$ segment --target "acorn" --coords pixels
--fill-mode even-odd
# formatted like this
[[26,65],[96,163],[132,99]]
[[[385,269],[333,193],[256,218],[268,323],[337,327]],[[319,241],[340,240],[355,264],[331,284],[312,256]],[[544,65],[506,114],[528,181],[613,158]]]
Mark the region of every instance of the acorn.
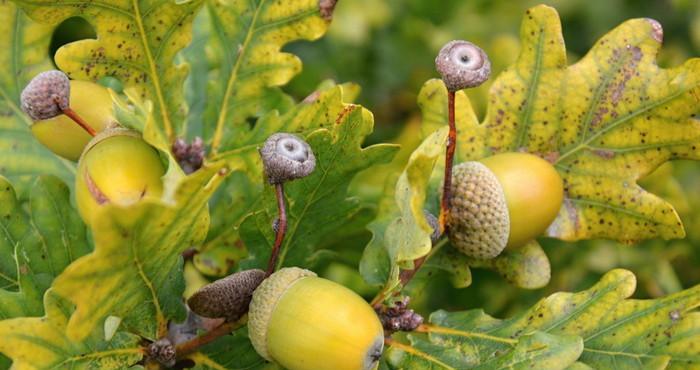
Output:
[[454,40],[449,42],[442,47],[435,60],[436,68],[440,75],[448,90],[453,92],[464,89],[478,86],[485,82],[489,77],[491,72],[491,66],[490,61],[486,53],[481,48],[470,42],[462,40]]
[[107,204],[115,204],[121,206],[128,206],[136,203],[146,198],[159,198],[163,191],[163,184],[161,178],[165,173],[165,168],[156,149],[145,142],[137,132],[119,128],[105,131],[99,134],[89,142],[79,161],[76,176],[76,201],[80,215],[86,224],[91,225],[93,219],[99,208]]
[[247,311],[254,291],[265,278],[265,272],[258,269],[251,269],[238,272],[204,286],[189,298],[187,302],[191,310],[198,315],[208,318],[224,318],[229,322],[235,321],[242,317]]
[[478,259],[490,259],[496,257],[506,248],[518,248],[543,233],[557,215],[563,201],[563,182],[558,173],[550,163],[539,157],[528,153],[502,153],[476,161],[462,163],[454,167],[450,207],[447,217],[448,234],[452,245],[468,256]]
[[293,134],[285,133],[275,133],[266,140],[259,152],[263,162],[264,170],[268,180],[272,184],[279,184],[296,179],[302,178],[310,174],[315,168],[316,160],[313,152],[307,142]]
[[382,324],[371,306],[350,289],[329,280],[317,277],[315,273],[299,268],[292,267],[279,270],[266,279],[254,292],[249,311],[249,336],[257,352],[268,361],[273,361],[290,370],[369,370],[375,367],[382,353],[384,338]]
[[[54,70],[41,73],[31,80],[22,92],[21,97],[21,107],[30,117],[33,121],[31,130],[36,139],[53,152],[62,157],[73,161],[77,161],[85,147],[92,137],[91,133],[99,133],[114,122],[112,99],[108,89],[98,84],[85,81],[69,80],[67,76],[61,71]],[[77,118],[81,123],[73,121]],[[81,124],[88,126],[83,128]]]

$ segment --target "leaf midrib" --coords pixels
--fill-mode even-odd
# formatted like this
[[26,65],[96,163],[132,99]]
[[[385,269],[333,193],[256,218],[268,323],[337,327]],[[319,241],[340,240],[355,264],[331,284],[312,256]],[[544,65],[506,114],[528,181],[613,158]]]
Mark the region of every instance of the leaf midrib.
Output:
[[161,90],[161,83],[150,47],[150,44],[147,38],[140,12],[138,0],[132,0],[132,6],[135,13],[133,17],[136,24],[139,30],[139,34],[144,50],[148,65],[150,78],[153,82],[152,85],[155,91],[156,97],[160,106],[160,111],[166,135],[169,139],[173,139],[173,131],[172,124],[169,117],[168,108],[165,102],[163,94]]
[[638,116],[656,108],[682,95],[691,90],[691,88],[687,88],[685,89],[680,89],[676,92],[665,97],[651,104],[647,105],[636,111],[631,112],[614,120],[590,137],[583,141],[567,152],[559,156],[555,162],[555,164],[561,163],[561,162],[582,150],[586,149],[591,143],[599,138],[603,135],[613,130],[622,124]]
[[219,113],[214,135],[212,141],[211,149],[212,155],[216,155],[220,146],[223,134],[223,129],[229,109],[228,103],[233,94],[233,88],[238,76],[238,71],[246,54],[256,26],[260,12],[263,7],[266,0],[261,0],[257,5],[251,21],[246,32],[246,36],[243,43],[240,47],[240,51],[237,56],[236,61],[229,77]]
[[544,30],[540,27],[540,31],[538,35],[537,48],[534,71],[532,76],[532,80],[529,85],[527,98],[526,99],[527,103],[524,111],[520,118],[520,124],[518,128],[517,138],[514,143],[515,145],[511,149],[516,150],[524,144],[525,137],[529,128],[530,120],[534,105],[534,101],[533,100],[537,93],[539,87],[541,71],[542,67]]

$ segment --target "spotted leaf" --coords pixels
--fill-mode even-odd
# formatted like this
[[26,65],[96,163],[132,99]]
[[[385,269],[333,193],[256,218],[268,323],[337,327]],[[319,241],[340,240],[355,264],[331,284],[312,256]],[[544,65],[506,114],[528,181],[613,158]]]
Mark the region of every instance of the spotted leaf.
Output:
[[5,0],[0,2],[0,46],[3,51],[0,55],[0,175],[7,177],[19,186],[18,180],[31,181],[31,176],[52,174],[66,181],[71,181],[75,168],[73,164],[57,157],[44,147],[33,137],[29,127],[33,122],[20,109],[20,94],[25,85],[37,74],[52,68],[48,52],[53,27],[36,23],[27,17],[15,4]]
[[[497,77],[490,91],[489,105],[484,123],[476,123],[473,111],[458,98],[457,119],[459,129],[459,160],[474,160],[500,152],[525,151],[537,154],[550,161],[561,175],[565,184],[565,200],[557,218],[547,231],[548,236],[569,240],[607,238],[627,242],[656,237],[679,238],[685,234],[677,213],[670,204],[640,187],[636,182],[670,159],[700,159],[700,121],[693,117],[700,111],[700,59],[692,59],[680,66],[669,69],[658,68],[655,58],[662,44],[663,32],[660,23],[650,19],[630,19],[602,37],[581,60],[569,66],[559,20],[556,10],[546,6],[538,6],[527,11],[521,27],[522,50],[516,62]],[[424,119],[434,125],[446,123],[446,90],[440,81],[432,80],[425,85],[422,91]]]
[[184,102],[183,86],[188,68],[174,63],[176,54],[191,41],[191,23],[202,1],[198,0],[184,2],[145,0],[91,1],[51,1],[19,0],[15,2],[34,19],[43,23],[54,25],[68,18],[77,16],[85,18],[94,26],[98,38],[78,41],[63,46],[57,51],[55,59],[59,68],[75,79],[94,81],[106,76],[116,77],[128,88],[133,88],[136,94],[152,102],[159,142],[171,142],[176,136],[181,135],[184,127],[186,108]]
[[700,369],[700,313],[696,312],[700,304],[700,285],[659,299],[641,300],[629,299],[636,287],[636,279],[631,272],[624,270],[613,270],[603,276],[599,282],[588,290],[578,293],[557,293],[545,298],[526,311],[510,319],[500,320],[490,317],[480,310],[457,312],[437,311],[430,316],[430,323],[421,326],[408,343],[402,342],[391,344],[384,359],[390,366],[400,368],[404,363],[419,364],[425,368],[453,369],[466,368],[491,369],[506,366],[517,368],[565,369],[578,360],[577,368],[586,365],[596,369]]

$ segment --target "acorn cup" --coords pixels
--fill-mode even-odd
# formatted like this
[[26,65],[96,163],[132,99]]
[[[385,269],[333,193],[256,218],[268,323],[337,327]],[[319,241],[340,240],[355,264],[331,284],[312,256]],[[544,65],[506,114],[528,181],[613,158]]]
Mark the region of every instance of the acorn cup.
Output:
[[312,150],[308,143],[295,135],[287,133],[276,133],[267,138],[260,151],[266,176],[270,184],[280,184],[307,176],[315,170],[316,159]]
[[74,161],[78,160],[85,147],[94,135],[102,131],[114,122],[112,99],[108,89],[98,84],[86,81],[69,80],[63,72],[56,70],[39,73],[24,89],[21,94],[21,108],[33,121],[31,130],[36,139],[54,153],[64,158]]
[[260,284],[265,277],[265,271],[257,269],[252,269],[237,272],[214,282],[206,285],[201,288],[187,300],[187,304],[194,313],[207,318],[225,318],[227,322],[233,322],[239,319],[248,312],[249,305],[254,291]]
[[453,170],[452,195],[447,221],[449,238],[453,246],[468,256],[477,259],[490,259],[496,257],[506,248],[519,248],[529,241],[542,234],[556,217],[563,201],[563,183],[561,177],[550,163],[539,157],[526,153],[502,153],[476,161],[462,163],[455,166]]
[[76,176],[76,201],[80,215],[86,224],[91,225],[95,215],[101,207],[107,204],[115,204],[121,206],[128,206],[136,203],[146,198],[159,198],[163,191],[163,184],[161,178],[165,173],[166,169],[161,160],[157,150],[145,142],[137,132],[120,128],[107,130],[99,134],[88,143],[79,161]]
[[436,69],[441,76],[448,90],[452,92],[481,85],[489,78],[491,71],[491,66],[490,61],[487,55],[481,48],[470,42],[462,40],[453,40],[444,45],[439,52],[435,60]]
[[273,361],[290,370],[367,370],[375,368],[382,353],[384,338],[382,324],[371,306],[350,289],[329,280],[317,277],[315,273],[300,268],[292,267],[281,269],[262,282],[254,292],[249,311],[249,335],[255,349],[263,357],[269,361]]

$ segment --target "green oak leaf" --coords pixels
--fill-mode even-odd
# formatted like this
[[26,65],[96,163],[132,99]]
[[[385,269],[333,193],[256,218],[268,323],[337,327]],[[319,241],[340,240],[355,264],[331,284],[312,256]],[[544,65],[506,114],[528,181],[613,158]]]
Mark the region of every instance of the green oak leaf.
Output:
[[498,257],[488,260],[478,260],[469,258],[469,265],[473,267],[482,267],[491,269],[497,272],[507,281],[515,286],[526,289],[536,289],[544,287],[549,283],[551,275],[551,266],[548,258],[541,246],[536,240],[532,240],[520,248],[512,250],[505,250]]
[[191,41],[191,27],[194,16],[203,1],[197,0],[184,2],[147,0],[123,1],[64,1],[16,0],[15,2],[37,21],[54,25],[70,17],[78,16],[87,19],[95,29],[98,39],[82,40],[65,45],[57,51],[55,59],[59,68],[75,79],[95,81],[107,75],[119,79],[125,88],[133,89],[135,94],[152,102],[155,124],[158,134],[158,141],[152,144],[172,142],[175,137],[183,134],[186,111],[183,88],[188,69],[186,65],[175,65],[175,56]]
[[221,338],[201,348],[198,352],[187,357],[196,363],[195,370],[218,370],[222,369],[233,370],[279,370],[282,368],[277,364],[268,362],[257,354],[248,337],[246,326],[237,330],[232,334]]
[[433,230],[426,220],[424,213],[424,205],[430,177],[440,157],[444,154],[445,143],[448,131],[446,127],[440,129],[427,138],[423,142],[412,154],[404,170],[397,180],[394,195],[399,214],[387,227],[384,236],[386,247],[393,260],[399,263],[411,261],[428,253],[431,248],[430,236]]
[[[455,312],[437,311],[430,316],[430,323],[422,326],[417,330],[424,335],[415,335],[414,342],[427,342],[436,347],[433,351],[424,351],[414,345],[399,343],[395,349],[408,353],[419,351],[424,362],[427,356],[448,365],[451,357],[461,355],[465,366],[482,366],[489,369],[491,363],[501,363],[493,359],[518,350],[524,337],[545,334],[551,336],[554,344],[562,342],[554,338],[582,338],[583,350],[580,357],[566,358],[571,361],[577,360],[596,369],[622,368],[629,369],[691,369],[700,368],[700,313],[695,311],[700,305],[700,285],[659,299],[639,300],[629,298],[636,288],[636,279],[631,272],[618,269],[606,273],[597,284],[585,291],[578,293],[556,293],[540,301],[530,309],[508,320],[495,319],[478,310]],[[537,368],[541,368],[539,363],[532,363]],[[392,358],[389,351],[388,360]]]
[[52,174],[67,182],[72,181],[75,168],[73,164],[56,156],[43,146],[33,137],[29,127],[33,122],[21,111],[19,99],[22,89],[36,74],[52,68],[48,53],[53,27],[39,24],[31,20],[11,2],[4,0],[0,2],[0,47],[3,51],[0,55],[0,175],[7,177],[15,182],[20,179],[27,179],[32,176]]
[[[342,103],[342,90],[336,87],[318,96],[316,100],[302,103],[298,109],[288,112],[282,120],[276,120],[282,131],[302,131],[309,128],[314,129],[305,136],[316,157],[316,169],[311,175],[285,184],[288,213],[288,228],[279,258],[279,265],[309,266],[315,258],[313,254],[323,237],[342,227],[364,208],[359,199],[347,197],[349,183],[357,173],[374,165],[389,162],[398,149],[395,145],[378,144],[363,148],[362,143],[373,130],[373,118],[370,112],[358,105]],[[247,218],[241,226],[241,236],[251,255],[245,266],[264,266],[272,248],[274,237],[271,225],[277,214],[274,190],[266,185],[262,197],[263,210]],[[263,127],[274,127],[273,117]],[[298,127],[300,130],[287,130],[288,127]]]
[[[539,5],[527,11],[521,29],[522,50],[516,62],[497,77],[491,89],[487,114],[482,124],[478,124],[471,108],[457,100],[457,120],[459,128],[459,161],[476,160],[499,152],[525,151],[537,154],[552,162],[565,181],[565,201],[557,218],[545,235],[566,240],[606,238],[627,242],[656,237],[668,239],[683,237],[684,231],[677,214],[671,205],[637,185],[637,181],[670,159],[700,159],[700,121],[691,117],[700,111],[700,59],[691,59],[681,66],[669,69],[659,68],[655,61],[663,36],[660,24],[652,19],[635,19],[625,22],[600,39],[585,57],[568,67],[560,22],[555,9]],[[426,82],[420,95],[425,121],[433,126],[446,124],[446,90],[439,80]]]
[[398,265],[402,264],[411,266],[412,261],[428,253],[431,248],[430,236],[432,229],[425,219],[424,210],[425,199],[430,178],[439,159],[444,153],[444,145],[447,135],[447,127],[437,131],[424,140],[410,156],[404,170],[398,175],[388,177],[383,197],[380,200],[377,216],[367,227],[373,235],[363,254],[359,269],[366,281],[372,284],[384,284],[387,289],[398,283]]
[[207,100],[205,119],[193,117],[194,121],[201,120],[206,123],[203,136],[211,145],[211,155],[245,146],[250,142],[251,130],[247,118],[260,116],[262,112],[276,108],[274,102],[285,99],[276,86],[284,85],[301,70],[301,61],[294,55],[279,51],[285,44],[298,40],[313,40],[323,36],[329,23],[319,13],[318,0],[291,0],[282,2],[265,0],[245,1],[224,1],[207,0],[204,11],[208,12],[209,41],[207,45],[210,56],[209,64],[214,66],[209,73],[210,83],[206,91],[199,90],[197,95]]
[[14,361],[12,369],[23,370],[48,369],[93,369],[114,370],[127,368],[141,360],[143,353],[138,336],[122,332],[116,332],[109,340],[105,339],[104,331],[99,327],[82,340],[76,341],[66,335],[66,328],[73,309],[71,304],[51,290],[44,296],[45,317],[23,317],[0,321],[0,350]]
[[244,146],[217,154],[210,160],[244,165],[243,171],[234,173],[227,178],[220,191],[212,197],[211,210],[213,223],[208,239],[200,250],[205,251],[214,248],[244,247],[238,227],[245,218],[262,207],[263,183],[263,168],[258,149],[270,135],[276,132],[288,132],[306,135],[322,127],[333,127],[335,120],[346,107],[346,103],[354,99],[359,89],[354,84],[323,84],[308,98],[283,113],[274,110],[261,117],[248,137]]
[[413,369],[439,369],[454,370],[467,368],[472,369],[532,369],[553,370],[564,369],[575,362],[583,348],[580,337],[574,336],[557,336],[537,331],[520,336],[517,340],[507,340],[510,348],[495,353],[489,358],[480,358],[478,353],[473,353],[467,344],[465,347],[450,346],[445,343],[433,343],[427,340],[410,336],[411,345],[405,345],[395,342],[390,342],[386,356],[387,366],[391,369],[401,369],[409,367]]
[[181,299],[184,288],[181,253],[185,249],[202,241],[206,235],[209,223],[207,202],[228,172],[221,164],[203,168],[181,181],[171,202],[147,200],[126,208],[107,205],[96,215],[93,231],[96,251],[79,259],[68,267],[54,282],[53,287],[56,292],[76,304],[76,311],[71,317],[67,327],[68,337],[80,339],[88,335],[110,315],[122,318],[122,327],[131,332],[150,339],[156,339],[164,335],[168,320],[184,315]]
[[84,226],[76,211],[71,207],[68,187],[55,177],[44,176],[36,178],[31,187],[27,204],[20,203],[11,184],[5,179],[0,177],[0,265],[0,319],[5,319],[23,316],[38,316],[43,314],[42,296],[53,280],[57,276],[72,262],[90,251]]

